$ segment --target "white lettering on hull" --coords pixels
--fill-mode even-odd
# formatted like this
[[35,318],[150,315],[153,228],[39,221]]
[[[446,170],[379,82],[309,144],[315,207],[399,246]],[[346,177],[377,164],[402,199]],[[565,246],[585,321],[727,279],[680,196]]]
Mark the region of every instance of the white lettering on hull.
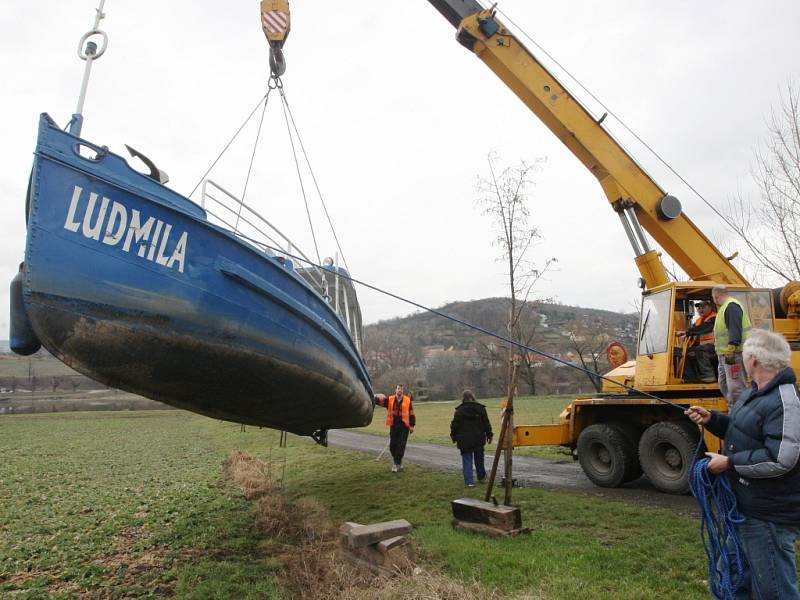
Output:
[[[90,192],[87,201],[82,207],[83,188],[75,185],[63,227],[70,232],[79,233],[85,237],[113,247],[122,243],[121,248],[126,254],[134,250],[137,256],[183,273],[185,265],[188,243],[188,232],[183,231],[174,246],[171,242],[173,225],[149,216],[142,224],[142,216],[137,209],[129,209],[121,203],[102,196],[98,207],[98,193]],[[78,216],[82,209],[83,214],[82,219]]]

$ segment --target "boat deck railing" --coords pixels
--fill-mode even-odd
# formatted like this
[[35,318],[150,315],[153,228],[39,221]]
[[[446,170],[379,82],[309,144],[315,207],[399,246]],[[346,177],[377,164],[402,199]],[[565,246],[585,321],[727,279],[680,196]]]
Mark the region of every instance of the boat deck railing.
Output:
[[[308,256],[274,225],[235,195],[212,180],[205,180],[202,186],[201,205],[211,221],[269,256],[277,259],[284,264],[289,263],[296,274],[304,280],[331,305],[344,320],[359,351],[361,347],[361,314],[354,289],[350,281],[338,276],[338,264],[330,263],[330,270],[320,269]],[[307,266],[293,266],[293,256],[300,257]]]
[[[212,180],[204,180],[202,187],[201,206],[205,209],[207,214],[236,236],[256,246],[267,255],[285,259],[293,255],[301,257],[307,264],[314,265],[313,261],[306,256],[293,242],[274,225],[236,196]],[[311,283],[323,297],[327,295],[327,284],[325,276],[319,268],[313,266],[303,271],[308,272]],[[209,208],[208,200],[212,201],[216,212]]]

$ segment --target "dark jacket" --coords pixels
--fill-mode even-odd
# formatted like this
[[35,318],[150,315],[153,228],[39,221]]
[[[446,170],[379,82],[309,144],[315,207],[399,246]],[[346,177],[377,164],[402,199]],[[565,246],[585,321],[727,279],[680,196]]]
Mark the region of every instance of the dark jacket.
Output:
[[729,340],[729,344],[737,346],[742,345],[743,319],[743,312],[739,305],[731,302],[728,306],[725,312],[725,325],[728,331]]
[[468,451],[482,447],[493,436],[491,425],[485,407],[477,401],[463,402],[456,407],[454,417],[451,423],[451,439],[456,442],[459,449]]
[[762,389],[752,388],[742,393],[728,415],[713,411],[707,429],[719,437],[724,437],[724,454],[731,458],[731,466],[727,473],[737,498],[738,508],[743,515],[784,525],[800,526],[800,400],[797,392],[795,375],[791,368],[786,368]]

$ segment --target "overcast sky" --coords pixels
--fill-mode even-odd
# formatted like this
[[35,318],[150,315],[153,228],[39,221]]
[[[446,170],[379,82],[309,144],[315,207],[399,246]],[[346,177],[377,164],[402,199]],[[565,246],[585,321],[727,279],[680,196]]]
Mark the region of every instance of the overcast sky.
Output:
[[[491,224],[476,205],[476,177],[487,174],[487,154],[494,151],[508,163],[547,157],[529,205],[543,239],[535,251],[542,258],[557,256],[559,268],[540,283],[538,294],[567,304],[630,311],[638,293],[632,251],[596,180],[480,61],[455,42],[453,28],[424,0],[294,0],[292,30],[287,45],[286,94],[353,275],[428,305],[507,294]],[[749,193],[752,151],[766,130],[765,120],[787,80],[800,80],[800,3],[795,1],[541,2],[506,0],[499,7],[712,201],[723,201],[738,191]],[[108,51],[95,65],[85,110],[84,137],[122,154],[125,142],[145,153],[171,176],[170,187],[186,195],[266,90],[269,54],[259,23],[259,1],[107,0],[104,28],[110,38]],[[25,253],[24,195],[34,149],[38,114],[47,111],[63,127],[75,107],[84,64],[75,56],[78,39],[92,25],[97,0],[0,1],[0,71],[3,75],[0,188],[0,337],[8,337],[8,285]],[[269,103],[247,199],[311,254],[312,247],[279,103]],[[686,213],[714,240],[723,240],[725,232],[718,218],[640,147],[629,147],[662,187],[682,199]],[[242,189],[256,131],[250,127],[211,177],[232,190]],[[359,289],[365,323],[412,312],[408,305]],[[336,251],[317,200],[311,201],[323,256]],[[598,116],[604,112],[556,69],[557,76]],[[619,124],[608,118],[609,129],[621,135]]]

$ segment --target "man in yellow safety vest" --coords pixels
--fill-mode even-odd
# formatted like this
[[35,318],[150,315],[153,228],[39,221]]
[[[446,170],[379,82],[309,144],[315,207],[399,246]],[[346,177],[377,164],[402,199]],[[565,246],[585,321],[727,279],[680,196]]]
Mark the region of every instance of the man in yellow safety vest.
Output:
[[718,371],[720,390],[730,406],[734,404],[740,395],[747,387],[742,357],[742,347],[748,336],[751,326],[751,321],[742,304],[736,299],[731,296],[726,286],[715,286],[712,290],[712,296],[714,301],[719,307],[714,327],[715,347],[719,360],[719,367]]

